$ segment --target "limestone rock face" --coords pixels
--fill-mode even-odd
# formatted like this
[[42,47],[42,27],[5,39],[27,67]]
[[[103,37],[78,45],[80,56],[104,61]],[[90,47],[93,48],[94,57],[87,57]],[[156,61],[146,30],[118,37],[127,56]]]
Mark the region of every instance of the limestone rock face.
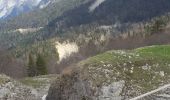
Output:
[[107,86],[103,86],[101,89],[101,93],[103,94],[100,94],[98,98],[100,99],[98,100],[122,100],[122,99],[121,95],[120,95],[124,86],[125,81],[124,83],[124,81],[119,81],[121,82],[115,82]]
[[0,100],[39,100],[37,94],[38,94],[36,90],[30,87],[28,87],[8,77],[4,75],[0,75]]
[[124,81],[116,82],[113,83],[109,85],[103,86],[96,86],[92,85],[93,83],[87,79],[83,77],[82,76],[82,72],[81,74],[78,72],[72,72],[72,74],[66,75],[61,76],[56,82],[52,84],[50,89],[49,90],[48,95],[46,99],[47,100],[121,100],[121,96],[120,95],[123,89],[124,85]]
[[49,91],[48,95],[46,99],[49,100],[93,100],[93,93],[90,87],[90,83],[86,80],[79,77],[81,77],[78,73],[74,72],[70,75],[64,75],[59,78],[55,83],[53,83]]

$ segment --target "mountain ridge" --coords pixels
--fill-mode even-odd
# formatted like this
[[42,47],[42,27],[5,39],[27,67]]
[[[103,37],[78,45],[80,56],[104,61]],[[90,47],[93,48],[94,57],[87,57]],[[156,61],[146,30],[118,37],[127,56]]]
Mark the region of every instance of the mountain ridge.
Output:
[[38,8],[42,9],[44,7],[40,7],[46,4],[48,4],[49,0],[1,0],[0,5],[0,19],[4,19],[13,17],[17,16],[22,13],[25,13],[32,10],[36,8]]
[[159,0],[152,2],[152,0],[129,0],[131,1],[123,0],[118,0],[120,1],[114,0],[106,0],[103,2],[92,12],[89,11],[89,7],[95,3],[94,1],[89,1],[88,3],[80,5],[79,7],[72,9],[64,13],[64,14],[53,20],[49,23],[49,26],[58,27],[62,28],[63,27],[72,27],[87,24],[96,23],[100,25],[109,25],[113,24],[118,21],[118,22],[125,23],[131,23],[145,21],[149,20],[154,17],[164,14],[168,13],[170,10],[170,5],[169,7],[170,2],[166,0],[161,1]]

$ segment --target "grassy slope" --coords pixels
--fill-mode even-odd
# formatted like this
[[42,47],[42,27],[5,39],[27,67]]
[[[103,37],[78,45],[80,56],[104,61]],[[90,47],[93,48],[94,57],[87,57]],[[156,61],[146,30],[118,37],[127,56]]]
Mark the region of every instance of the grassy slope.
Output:
[[[86,60],[79,63],[78,65],[82,67],[83,69],[83,73],[86,73],[87,77],[92,81],[94,86],[102,86],[110,84],[110,83],[122,80],[125,80],[126,90],[124,90],[125,92],[130,91],[130,94],[132,94],[135,96],[139,94],[140,93],[144,93],[151,90],[156,88],[159,86],[170,82],[169,77],[170,79],[170,45],[164,45],[160,46],[154,46],[139,48],[138,49],[125,51],[126,50],[115,50],[109,51],[99,55],[89,58]],[[30,86],[38,90],[40,90],[43,88],[48,87],[51,82],[58,76],[54,75],[46,75],[48,76],[43,76],[31,78],[27,78],[20,80],[20,82],[28,86]],[[4,83],[3,79],[0,79],[0,83]]]
[[[161,85],[163,85],[170,82],[169,78],[170,74],[170,45],[163,45],[161,46],[153,46],[140,48],[133,50],[115,50],[109,51],[99,55],[89,58],[88,59],[83,61],[78,64],[82,69],[83,67],[82,73],[85,73],[86,77],[92,82],[95,87],[108,85],[108,84],[122,80],[125,80],[125,83],[126,89],[124,89],[124,92],[133,97],[142,93],[144,93],[151,90],[156,88]],[[46,93],[50,84],[57,78],[57,75],[49,75],[45,76],[40,76],[32,78],[27,78],[20,80],[20,82],[27,86],[31,86],[32,87],[38,91],[43,91],[42,94]],[[4,80],[0,78],[0,84],[3,84]]]
[[131,91],[131,94],[133,94],[131,90],[135,90],[134,95],[137,93],[143,93],[149,91],[158,87],[159,86],[170,82],[169,78],[170,74],[170,45],[163,45],[161,46],[153,46],[140,48],[133,50],[126,51],[122,50],[116,51],[115,50],[104,53],[88,59],[79,63],[79,66],[83,66],[83,71],[87,72],[90,80],[93,81],[93,85],[95,86],[102,85],[106,85],[112,83],[112,82],[121,80],[125,80],[127,91]]
[[40,89],[40,90],[50,86],[50,84],[59,76],[54,74],[52,75],[46,75],[34,77],[27,77],[19,80],[15,80],[5,75],[0,74],[0,85],[6,84],[7,83],[11,81],[14,82],[15,81],[24,85],[27,86],[31,87],[35,89]]
[[44,76],[30,77],[25,78],[20,80],[20,82],[24,84],[25,85],[30,86],[36,89],[40,89],[46,87],[47,86],[48,87],[57,77],[57,75],[44,75]]

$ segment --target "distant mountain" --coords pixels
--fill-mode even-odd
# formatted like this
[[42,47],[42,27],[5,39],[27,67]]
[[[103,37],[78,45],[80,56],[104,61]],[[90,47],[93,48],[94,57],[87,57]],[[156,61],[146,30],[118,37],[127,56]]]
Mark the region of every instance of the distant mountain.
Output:
[[[154,17],[160,16],[169,12],[170,12],[170,1],[168,0],[38,0],[40,1],[25,0],[18,8],[17,5],[11,7],[15,7],[11,10],[7,10],[10,11],[5,15],[2,13],[0,15],[4,15],[4,17],[9,16],[18,15],[18,13],[25,11],[30,11],[29,13],[23,13],[16,17],[6,21],[1,21],[0,29],[12,28],[29,27],[42,27],[46,25],[56,28],[57,27],[72,27],[81,25],[94,23],[102,25],[108,25],[115,24],[115,22],[127,23],[144,21],[152,19]],[[5,8],[0,6],[0,12],[4,12],[5,12]],[[40,8],[35,10],[31,11],[30,10],[37,7]],[[32,5],[33,4],[29,2],[37,2],[36,4]],[[8,1],[3,1],[6,2]],[[23,9],[20,8],[25,8]]]
[[0,17],[1,19],[13,17],[19,15],[21,13],[30,11],[36,8],[40,8],[41,9],[48,5],[50,1],[48,0],[1,0],[0,3]]
[[[170,43],[170,30],[170,14],[169,17],[166,13],[170,12],[170,0],[54,0],[55,3],[43,0],[36,6],[34,10],[27,13],[22,13],[15,17],[4,20],[0,24],[0,58],[4,60],[1,61],[0,68],[5,70],[0,71],[4,73],[10,73],[11,76],[16,76],[14,68],[20,71],[19,76],[25,76],[27,67],[28,59],[30,53],[35,57],[40,53],[44,56],[48,66],[51,74],[56,73],[62,72],[63,68],[73,65],[79,61],[87,58],[107,50],[116,49],[133,49],[137,47],[142,46],[156,44],[165,44]],[[66,58],[61,55],[68,57],[58,64],[57,60],[61,61],[61,58]],[[12,59],[8,62],[9,57]],[[15,75],[11,75],[12,72]]]
[[35,9],[32,11],[27,12],[29,13],[22,13],[19,15],[15,17],[9,18],[6,20],[0,20],[0,30],[7,29],[13,29],[23,27],[21,28],[34,27],[42,27],[50,22],[56,18],[60,16],[65,12],[72,9],[77,7],[91,0],[41,0],[41,1],[37,7],[35,8],[41,8],[39,9]]
[[70,27],[79,26],[85,24],[98,23],[96,24],[103,25],[111,25],[115,23],[116,22],[126,23],[139,22],[149,20],[153,18],[153,17],[160,16],[169,12],[170,12],[170,1],[168,0],[90,0],[90,1],[75,8],[65,12],[62,16],[58,17],[50,22],[49,25],[49,27],[63,27]]

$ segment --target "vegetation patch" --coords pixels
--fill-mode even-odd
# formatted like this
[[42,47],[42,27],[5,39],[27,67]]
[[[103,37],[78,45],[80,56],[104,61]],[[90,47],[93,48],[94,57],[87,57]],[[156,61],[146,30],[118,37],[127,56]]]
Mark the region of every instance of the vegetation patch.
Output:
[[126,88],[124,91],[127,92],[131,90],[136,90],[137,92],[129,94],[130,95],[134,95],[138,93],[141,94],[156,88],[169,82],[170,72],[170,46],[168,45],[156,45],[158,46],[153,46],[140,48],[133,50],[114,50],[89,58],[86,60],[79,63],[79,64],[83,69],[83,71],[87,72],[89,76],[88,76],[91,81],[92,81],[94,86],[101,86],[111,84],[111,83],[116,81],[125,80]]
[[32,77],[25,78],[20,80],[20,82],[28,86],[30,86],[34,88],[40,88],[48,86],[57,78],[57,75],[46,75],[42,76]]

